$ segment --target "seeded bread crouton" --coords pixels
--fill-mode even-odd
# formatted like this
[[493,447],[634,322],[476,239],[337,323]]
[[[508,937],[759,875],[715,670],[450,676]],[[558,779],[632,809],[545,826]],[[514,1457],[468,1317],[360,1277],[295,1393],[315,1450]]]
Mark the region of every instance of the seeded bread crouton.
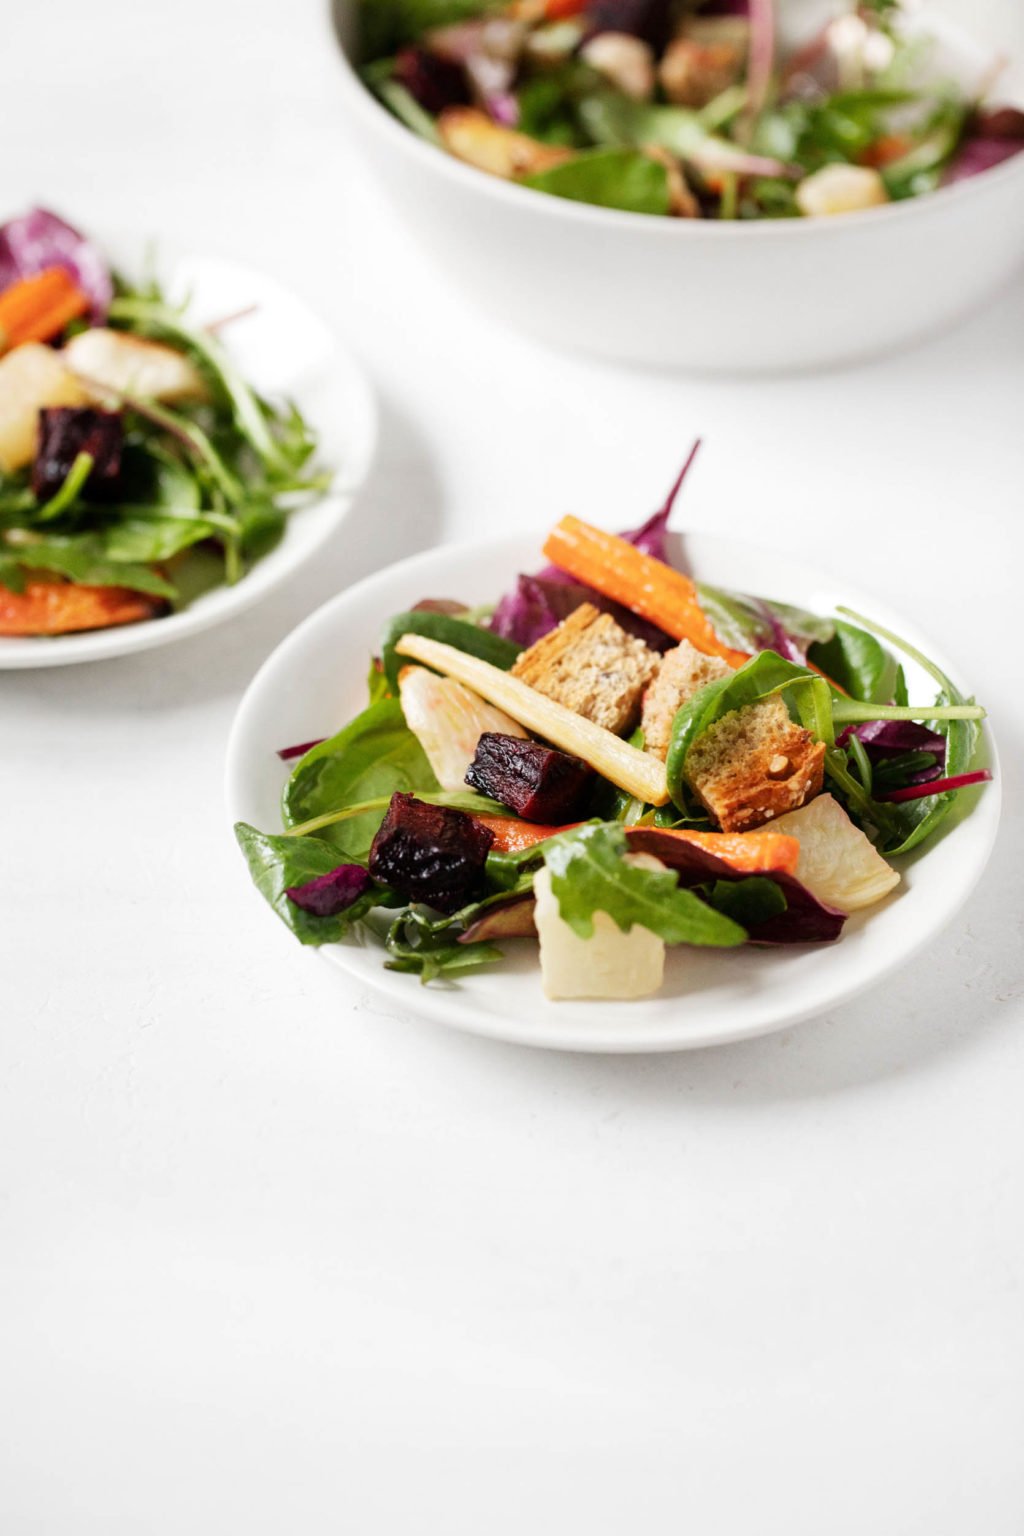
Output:
[[724,832],[749,831],[805,803],[822,789],[825,747],[791,720],[783,700],[774,696],[725,715],[694,742],[686,761],[686,777],[695,794]]
[[733,669],[721,658],[700,652],[688,641],[684,641],[664,654],[655,678],[644,696],[641,721],[645,750],[665,761],[670,743],[672,727],[676,712],[707,684],[727,675]]
[[641,641],[629,635],[609,615],[600,613],[592,604],[583,603],[555,629],[517,657],[511,673],[536,690],[613,733],[621,735],[632,729],[638,720],[643,692],[656,670],[659,658]]

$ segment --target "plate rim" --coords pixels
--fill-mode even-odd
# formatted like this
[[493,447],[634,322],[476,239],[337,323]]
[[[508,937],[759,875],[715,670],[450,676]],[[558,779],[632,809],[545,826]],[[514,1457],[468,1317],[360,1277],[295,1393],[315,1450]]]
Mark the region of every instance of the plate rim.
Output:
[[321,330],[332,346],[326,369],[344,378],[345,388],[357,402],[362,425],[352,463],[338,465],[331,488],[296,511],[296,515],[329,508],[322,531],[303,549],[288,548],[286,538],[232,588],[214,588],[231,596],[211,609],[194,603],[176,613],[131,624],[50,637],[0,636],[0,672],[33,670],[111,660],[190,638],[240,616],[305,567],[346,522],[377,461],[381,430],[379,401],[368,372],[350,344],[327,319],[275,273],[220,251],[206,253],[161,237],[145,237],[102,228],[89,234],[103,249],[115,252],[120,263],[124,249],[130,245],[142,261],[151,249],[157,249],[156,263],[161,272],[194,263],[235,270],[243,281],[247,275],[277,290]]
[[[841,1007],[877,987],[946,929],[974,892],[989,862],[999,830],[1003,803],[998,741],[987,717],[984,736],[994,779],[984,792],[990,806],[987,835],[978,849],[970,876],[958,883],[935,921],[923,928],[898,953],[829,1000],[791,1009],[775,1007],[767,1015],[748,1024],[676,1035],[644,1033],[642,1015],[623,1012],[623,1027],[613,1038],[587,1038],[568,1024],[560,1028],[547,1020],[522,1034],[511,1031],[506,1016],[488,1011],[484,1003],[469,1016],[446,1007],[448,991],[410,984],[408,997],[400,998],[383,965],[369,974],[349,963],[350,946],[323,945],[311,956],[389,1001],[398,1016],[415,1014],[458,1031],[520,1047],[603,1055],[656,1054],[710,1048],[765,1036],[824,1015],[831,1009]],[[223,782],[229,834],[238,861],[233,826],[240,819],[240,775],[244,772],[243,743],[248,716],[270,675],[286,665],[289,653],[321,625],[330,625],[335,613],[423,567],[431,568],[446,556],[498,555],[503,548],[521,552],[534,530],[518,535],[447,542],[393,562],[326,600],[277,643],[256,670],[236,708],[226,745]],[[788,549],[696,528],[671,530],[685,540],[706,540],[723,547],[737,547],[815,572],[832,587],[834,579]],[[920,647],[960,686],[959,671],[912,625],[858,589],[846,589],[850,606],[880,613],[883,623],[896,619],[902,634]],[[265,909],[243,866],[238,862],[239,878]],[[544,530],[536,529],[539,543]]]

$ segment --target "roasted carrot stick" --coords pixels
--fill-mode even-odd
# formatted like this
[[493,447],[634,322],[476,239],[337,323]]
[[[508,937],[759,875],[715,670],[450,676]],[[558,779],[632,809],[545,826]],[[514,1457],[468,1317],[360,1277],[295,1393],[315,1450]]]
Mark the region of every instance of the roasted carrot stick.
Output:
[[493,852],[519,852],[564,831],[577,824],[568,824],[564,826],[539,825],[516,818],[474,814],[473,819],[494,833],[494,840],[491,846]]
[[83,314],[89,307],[89,300],[64,268],[55,266],[44,269],[39,274],[21,280],[0,293],[0,353],[29,341],[48,341],[57,336],[71,320]]
[[678,640],[686,639],[703,653],[720,656],[736,668],[749,659],[748,653],[735,650],[721,643],[700,607],[694,583],[682,573],[635,548],[625,540],[594,527],[573,516],[565,516],[552,532],[544,546],[545,557],[580,581],[630,609]]
[[[720,859],[738,874],[784,873],[795,874],[799,852],[799,843],[796,838],[782,833],[741,834],[692,831],[684,829],[665,829],[634,827],[626,829],[627,838],[639,844],[665,838],[686,842]],[[648,851],[657,852],[652,846]]]
[[11,636],[50,635],[103,628],[151,618],[162,606],[158,600],[126,588],[82,585],[65,582],[36,580],[26,582],[23,592],[15,593],[0,585],[0,635]]

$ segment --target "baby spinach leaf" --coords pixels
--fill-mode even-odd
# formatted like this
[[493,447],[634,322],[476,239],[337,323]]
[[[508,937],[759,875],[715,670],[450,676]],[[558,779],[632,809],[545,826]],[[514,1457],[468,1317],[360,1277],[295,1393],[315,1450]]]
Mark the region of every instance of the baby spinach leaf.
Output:
[[463,618],[427,610],[416,610],[395,615],[386,623],[381,642],[381,658],[385,676],[391,691],[397,691],[398,672],[409,660],[396,654],[395,647],[404,634],[420,635],[446,644],[485,661],[502,670],[509,670],[520,653],[520,646]]
[[716,880],[707,892],[706,899],[712,907],[749,929],[760,923],[779,916],[786,911],[788,903],[784,891],[778,882],[766,876],[751,876],[740,880]]
[[665,942],[727,947],[742,944],[747,937],[744,928],[722,913],[713,910],[690,891],[681,888],[673,871],[645,869],[625,862],[623,856],[629,849],[622,827],[606,823],[589,825],[558,835],[545,844],[544,861],[551,874],[553,892],[558,901],[561,916],[581,938],[589,938],[594,930],[594,912],[605,911],[624,933],[638,923],[661,937]]
[[522,184],[561,198],[624,211],[657,215],[667,214],[669,207],[668,173],[665,166],[640,151],[625,149],[597,149],[582,153],[573,159],[522,179]]
[[833,637],[822,640],[819,636],[808,657],[839,687],[855,698],[879,704],[900,702],[900,669],[896,661],[874,635],[843,620],[835,620]]
[[381,805],[323,828],[323,838],[334,847],[357,862],[365,859],[388,802],[395,790],[406,793],[437,792],[440,788],[418,740],[407,727],[399,700],[387,697],[371,705],[335,735],[310,751],[297,765],[284,790],[283,813],[286,826],[295,827],[329,813],[374,800]]
[[686,758],[695,741],[725,715],[771,695],[781,693],[793,704],[804,727],[830,747],[834,740],[831,693],[825,680],[806,668],[787,661],[772,651],[766,650],[753,657],[734,673],[710,683],[678,711],[674,720],[666,767],[671,798],[681,809],[686,810],[685,779]]
[[340,861],[337,850],[321,838],[266,835],[242,821],[235,825],[235,833],[255,885],[286,926],[307,946],[339,941],[372,907],[394,901],[386,888],[374,884],[344,911],[331,916],[320,916],[306,910],[289,899],[286,890],[335,871]]

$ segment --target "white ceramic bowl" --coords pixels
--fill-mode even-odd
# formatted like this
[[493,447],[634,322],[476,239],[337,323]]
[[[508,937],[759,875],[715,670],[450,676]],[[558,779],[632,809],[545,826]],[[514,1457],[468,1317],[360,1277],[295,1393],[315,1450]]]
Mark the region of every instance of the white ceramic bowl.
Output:
[[[831,364],[875,354],[930,335],[969,312],[1007,280],[1024,260],[1024,154],[971,180],[890,208],[823,219],[740,224],[663,219],[604,210],[542,195],[483,174],[427,144],[391,117],[365,88],[350,63],[357,0],[331,0],[340,61],[339,92],[351,127],[377,175],[433,262],[465,292],[517,328],[550,342],[622,360],[683,369],[756,372]],[[1024,62],[1024,5],[1014,0],[929,0],[944,21],[960,22],[982,46]],[[999,83],[999,98],[1020,100],[1020,71],[1011,69]]]

